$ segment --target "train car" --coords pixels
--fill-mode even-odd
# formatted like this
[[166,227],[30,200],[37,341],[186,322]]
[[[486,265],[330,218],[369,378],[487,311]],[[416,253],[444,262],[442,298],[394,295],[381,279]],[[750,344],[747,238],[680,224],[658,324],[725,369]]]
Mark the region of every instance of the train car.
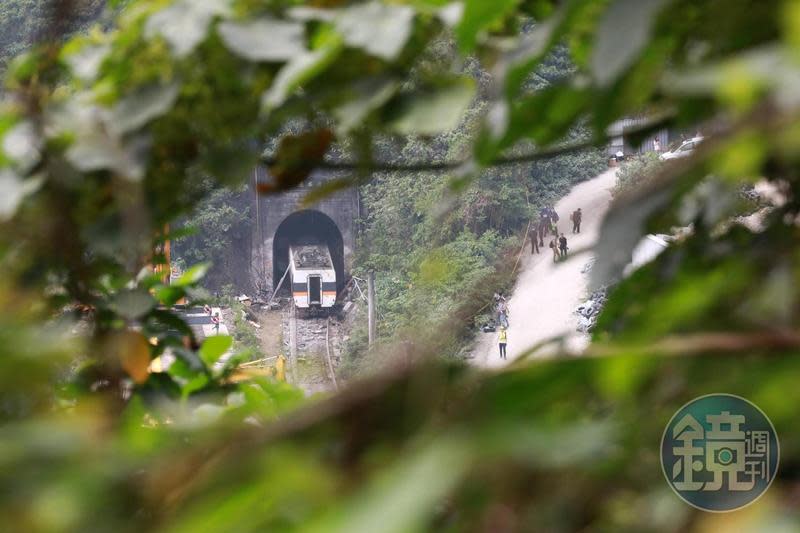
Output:
[[289,247],[291,284],[292,294],[295,306],[302,309],[319,308],[331,308],[335,305],[337,297],[337,284],[336,275],[329,249],[326,245],[297,245]]

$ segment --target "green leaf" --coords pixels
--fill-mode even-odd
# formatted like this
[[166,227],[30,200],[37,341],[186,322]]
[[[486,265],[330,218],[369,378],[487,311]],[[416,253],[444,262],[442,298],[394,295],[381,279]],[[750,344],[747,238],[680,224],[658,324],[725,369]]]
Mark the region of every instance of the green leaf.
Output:
[[473,51],[478,41],[481,32],[505,16],[518,4],[520,0],[495,0],[491,1],[481,0],[466,0],[463,15],[455,31],[456,37],[462,52],[467,54]]
[[372,112],[386,104],[395,94],[400,87],[400,83],[393,79],[380,79],[368,80],[354,86],[352,96],[343,104],[333,110],[333,114],[337,121],[341,131],[347,133],[360,125]]
[[190,380],[203,373],[202,366],[198,363],[194,369],[188,362],[181,357],[176,357],[168,367],[167,372],[176,384],[177,383],[181,388]]
[[33,192],[40,186],[41,182],[33,179],[23,180],[12,171],[8,169],[0,169],[0,221],[4,221],[10,219],[16,212],[19,205],[23,200],[27,196]]
[[197,283],[203,278],[210,268],[210,264],[206,263],[201,263],[191,267],[172,283],[173,286],[183,287]]
[[335,25],[348,46],[361,49],[370,54],[390,61],[395,60],[405,46],[411,34],[415,13],[411,7],[396,5],[387,5],[375,1],[364,4],[356,5],[344,10],[335,20]]
[[468,78],[461,78],[432,89],[401,95],[390,103],[385,119],[391,129],[398,133],[406,135],[416,134],[423,135],[432,135],[453,130],[458,126],[467,108],[475,96],[475,85],[473,80]]
[[226,0],[179,0],[151,16],[146,25],[146,36],[160,35],[167,41],[176,56],[180,58],[187,56],[206,38],[209,26],[215,16],[227,15],[230,11],[230,2]]
[[266,419],[272,419],[277,415],[301,404],[304,400],[305,396],[302,391],[287,383],[265,378],[254,378],[238,386],[238,390],[243,394],[248,410],[259,414]]
[[304,27],[301,23],[283,21],[271,18],[263,18],[246,22],[224,22],[219,24],[217,29],[225,45],[233,52],[245,59],[252,61],[279,62],[291,60],[297,56],[306,53]]
[[216,336],[207,337],[200,348],[199,353],[200,358],[209,367],[215,363],[231,346],[233,341],[232,337],[225,335],[214,335]]
[[591,270],[590,283],[590,289],[595,290],[619,279],[624,268],[631,262],[633,250],[645,234],[645,224],[651,215],[666,205],[672,193],[667,186],[658,189],[650,190],[646,196],[640,195],[632,199],[625,199],[616,201],[603,220],[602,226],[595,248],[596,260]]
[[291,19],[303,22],[316,21],[333,23],[337,15],[336,10],[315,7],[303,6],[296,6],[288,9],[286,12]]
[[186,292],[184,288],[173,285],[160,285],[155,290],[155,297],[162,305],[171,306],[178,302],[182,298],[186,296]]
[[111,112],[108,124],[111,129],[119,135],[123,135],[141,127],[153,119],[163,115],[171,109],[175,102],[179,93],[179,88],[177,84],[151,86],[141,89],[126,97],[115,105]]
[[187,380],[181,387],[181,395],[185,398],[193,393],[203,389],[207,385],[209,384],[209,379],[207,375],[199,373],[192,377]]
[[596,33],[596,42],[590,62],[591,71],[599,86],[608,87],[629,67],[634,63],[647,43],[656,17],[669,0],[615,0],[609,7],[602,18]]
[[463,17],[464,10],[464,6],[462,2],[456,2],[443,2],[437,13],[438,18],[449,28],[453,28],[457,26]]
[[336,59],[343,48],[343,40],[338,36],[320,49],[299,54],[294,57],[279,71],[271,88],[265,93],[262,106],[270,111],[283,104],[292,93],[305,83],[316,77],[322,72]]
[[148,141],[143,137],[124,143],[119,139],[105,132],[102,124],[97,123],[94,129],[82,132],[66,152],[66,159],[78,170],[85,172],[110,169],[131,180],[138,181],[144,176],[146,160],[144,156]]
[[609,421],[580,421],[555,427],[539,426],[520,427],[515,425],[498,424],[479,437],[478,445],[482,452],[490,456],[496,454],[509,455],[521,462],[546,467],[576,465],[591,465],[608,457],[615,450],[617,430]]
[[584,111],[590,102],[590,95],[589,91],[566,86],[554,86],[538,92],[528,97],[519,99],[512,104],[511,121],[502,144],[503,148],[510,146],[517,140],[524,137],[529,137],[539,144],[543,145],[555,142],[564,136]]
[[86,45],[76,52],[66,55],[66,61],[75,76],[79,79],[85,82],[89,82],[94,81],[103,62],[108,55],[111,49],[110,45]]
[[402,459],[390,468],[383,472],[357,495],[309,528],[313,532],[369,533],[379,531],[386,533],[398,533],[410,531],[423,531],[422,527],[433,511],[462,478],[470,462],[469,448],[462,441],[450,436],[443,436],[421,450]]
[[138,289],[123,291],[115,295],[110,305],[111,309],[121,316],[130,320],[134,320],[144,315],[155,307],[155,302],[152,296],[146,290]]
[[3,138],[2,143],[2,149],[4,154],[14,162],[14,166],[22,175],[28,172],[40,161],[41,153],[42,143],[36,133],[32,122],[26,120],[18,123],[7,132]]

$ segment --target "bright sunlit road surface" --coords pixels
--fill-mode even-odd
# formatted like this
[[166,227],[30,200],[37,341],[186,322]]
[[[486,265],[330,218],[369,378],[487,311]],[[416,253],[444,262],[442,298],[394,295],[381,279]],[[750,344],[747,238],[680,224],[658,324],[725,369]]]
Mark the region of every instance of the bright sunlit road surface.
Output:
[[[588,336],[576,331],[577,318],[573,311],[588,294],[588,275],[581,272],[592,256],[588,253],[581,254],[565,261],[554,264],[547,237],[540,254],[531,256],[529,242],[524,251],[520,273],[509,303],[509,321],[507,350],[508,360],[500,360],[498,346],[498,333],[478,333],[473,361],[481,366],[497,367],[511,362],[531,347],[555,336],[566,335],[566,348],[573,353],[582,350],[588,342]],[[617,168],[613,168],[592,179],[577,185],[555,207],[559,217],[558,230],[567,237],[570,252],[591,247],[596,241],[600,224],[611,200],[611,189],[615,185]],[[573,235],[569,215],[580,206],[583,214],[580,234]],[[556,347],[549,347],[536,355],[541,356],[554,352]]]

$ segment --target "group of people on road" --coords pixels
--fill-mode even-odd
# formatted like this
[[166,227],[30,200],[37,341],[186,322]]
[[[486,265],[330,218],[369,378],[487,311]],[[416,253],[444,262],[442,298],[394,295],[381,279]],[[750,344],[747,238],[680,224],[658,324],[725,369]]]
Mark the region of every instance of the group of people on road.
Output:
[[[549,247],[553,253],[553,261],[555,262],[566,259],[569,248],[567,239],[564,233],[559,234],[557,224],[559,217],[553,206],[546,206],[540,210],[537,224],[534,227],[534,231],[530,234],[531,248],[531,255],[540,253],[540,247],[544,247],[544,236],[552,232],[552,238],[549,243]],[[495,293],[494,297],[497,319],[500,326],[498,335],[500,355],[501,359],[507,359],[506,350],[508,339],[508,308],[506,299],[502,293]],[[582,218],[582,208],[578,208],[569,215],[572,223],[572,234],[580,234]]]
[[[551,206],[545,207],[540,210],[538,222],[535,226],[534,231],[530,236],[531,246],[531,255],[540,253],[540,247],[544,247],[544,237],[548,232],[552,232],[552,238],[549,243],[549,247],[553,254],[553,258],[554,262],[565,259],[568,251],[568,241],[563,232],[559,234],[557,224],[559,217],[554,208]],[[582,210],[579,208],[571,213],[570,218],[573,226],[572,231],[573,234],[579,234],[582,220]]]
[[557,235],[557,224],[559,217],[553,206],[546,206],[541,209],[539,213],[538,223],[535,228],[534,237],[538,237],[537,254],[539,246],[544,246],[544,238],[548,232],[552,232],[553,235]]

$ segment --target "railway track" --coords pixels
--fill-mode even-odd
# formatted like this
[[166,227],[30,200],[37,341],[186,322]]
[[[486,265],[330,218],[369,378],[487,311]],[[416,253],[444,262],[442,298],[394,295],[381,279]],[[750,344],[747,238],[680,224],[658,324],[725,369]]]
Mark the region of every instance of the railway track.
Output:
[[297,313],[297,308],[290,308],[287,313],[286,326],[284,330],[284,338],[289,340],[288,347],[291,371],[294,383],[309,392],[317,392],[338,390],[338,383],[335,371],[335,363],[337,348],[335,340],[339,337],[340,325],[331,316],[316,316]]
[[329,372],[329,376],[333,384],[335,389],[338,390],[338,384],[336,378],[335,370],[333,366],[331,355],[330,334],[331,324],[330,317],[327,317],[326,324],[326,360]]

